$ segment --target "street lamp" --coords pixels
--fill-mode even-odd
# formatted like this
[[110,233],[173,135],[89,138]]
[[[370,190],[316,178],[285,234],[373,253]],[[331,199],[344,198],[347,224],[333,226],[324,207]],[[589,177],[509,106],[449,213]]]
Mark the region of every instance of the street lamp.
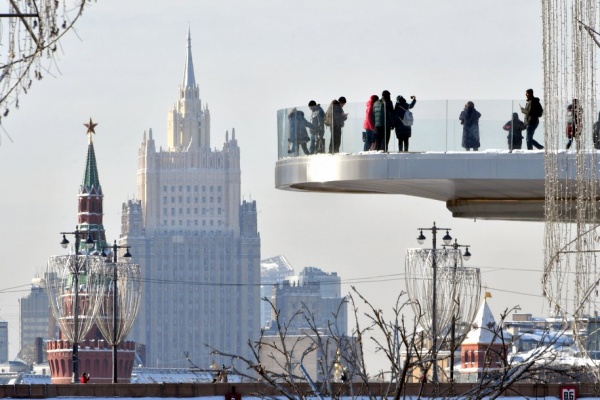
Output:
[[[455,342],[456,311],[454,311],[452,315],[451,332],[450,360],[450,382],[453,383],[454,381],[454,364]],[[457,258],[458,250],[461,246],[465,248],[462,258],[467,261],[471,258],[471,254],[469,250],[470,245],[462,245],[457,243],[457,239],[453,243],[449,245],[444,243],[443,248],[449,247],[455,250],[454,259],[454,280],[456,280]],[[455,301],[455,295],[454,293],[452,301]],[[454,288],[456,288],[456,283],[454,283]]]
[[432,370],[432,379],[434,383],[438,383],[437,362],[437,335],[436,322],[437,298],[436,288],[437,272],[436,249],[436,239],[438,230],[446,230],[446,233],[442,239],[445,245],[449,245],[453,239],[449,234],[450,228],[437,228],[434,221],[432,228],[417,228],[420,230],[420,234],[417,238],[418,244],[423,244],[426,238],[423,234],[424,229],[432,232],[432,267],[433,271],[432,294],[432,313],[431,317],[432,319],[431,323],[432,329],[432,357],[433,361]]
[[[74,383],[79,383],[78,337],[79,336],[78,329],[78,322],[79,306],[78,302],[79,282],[79,275],[80,271],[78,258],[82,232],[77,229],[73,232],[59,232],[63,235],[63,239],[60,244],[63,248],[67,248],[70,242],[67,240],[66,235],[75,235],[75,262],[71,272],[74,278],[74,289],[73,318],[73,340],[72,347],[73,379]],[[85,242],[86,248],[88,250],[94,246],[94,242],[89,235],[88,236]]]
[[113,277],[112,282],[113,288],[112,321],[113,329],[112,336],[113,358],[113,379],[112,383],[117,383],[118,379],[117,375],[117,347],[119,343],[117,332],[117,301],[118,297],[117,292],[118,268],[118,256],[117,249],[126,249],[126,253],[122,256],[128,259],[132,257],[131,253],[129,252],[130,246],[119,246],[115,240],[113,245],[102,247],[102,255],[107,258],[111,255],[104,250],[112,249],[113,261]]

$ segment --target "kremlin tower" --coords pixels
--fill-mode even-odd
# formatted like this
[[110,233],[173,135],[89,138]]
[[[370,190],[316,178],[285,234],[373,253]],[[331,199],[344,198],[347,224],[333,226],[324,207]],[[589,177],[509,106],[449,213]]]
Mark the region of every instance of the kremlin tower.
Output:
[[[104,249],[110,248],[106,241],[105,231],[103,225],[103,193],[100,183],[92,137],[96,124],[90,119],[89,123],[83,125],[88,128],[88,147],[85,172],[78,196],[78,222],[75,231],[81,244],[77,255],[88,255],[92,257],[100,257]],[[78,344],[78,376],[87,373],[90,377],[90,383],[111,383],[113,375],[112,347],[104,339],[97,325],[93,323],[87,334]],[[72,383],[74,373],[73,364],[73,353],[74,347],[61,330],[59,339],[47,341],[47,355],[51,373],[51,384],[63,384]],[[135,356],[135,343],[131,341],[123,341],[118,347],[118,361],[117,374],[119,383],[130,383],[131,374]],[[75,296],[75,305],[79,301],[78,313],[77,318],[73,318],[72,293],[61,294],[61,301],[65,304],[66,318],[83,321],[87,317],[83,315],[85,309],[88,289],[84,275],[80,274],[79,296]],[[85,242],[90,242],[89,249]]]

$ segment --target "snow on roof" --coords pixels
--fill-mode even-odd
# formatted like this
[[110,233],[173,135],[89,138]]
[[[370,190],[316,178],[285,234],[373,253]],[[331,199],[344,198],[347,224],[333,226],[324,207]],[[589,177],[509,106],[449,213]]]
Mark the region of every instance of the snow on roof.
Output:
[[261,274],[269,274],[275,272],[279,274],[289,275],[294,273],[294,269],[286,258],[282,255],[276,256],[261,260]]
[[462,343],[463,345],[468,344],[488,344],[497,343],[501,344],[511,339],[511,335],[507,332],[503,331],[501,335],[498,327],[485,298],[474,320],[472,330],[467,335]]
[[527,362],[529,360],[535,360],[536,365],[545,365],[562,366],[579,367],[586,366],[592,368],[597,368],[594,361],[589,358],[578,356],[577,350],[572,347],[547,347],[539,347],[526,352],[522,352],[511,355],[510,358],[511,363]]
[[[131,379],[132,384],[166,383],[212,383],[215,373],[211,371],[199,371],[187,368],[134,368]],[[236,383],[241,381],[240,377],[236,375],[228,374],[228,382]]]
[[574,340],[567,332],[563,331],[546,331],[536,330],[532,332],[527,332],[519,334],[518,339],[519,341],[534,342],[544,344],[551,344],[555,347],[566,346],[570,346],[574,344]]

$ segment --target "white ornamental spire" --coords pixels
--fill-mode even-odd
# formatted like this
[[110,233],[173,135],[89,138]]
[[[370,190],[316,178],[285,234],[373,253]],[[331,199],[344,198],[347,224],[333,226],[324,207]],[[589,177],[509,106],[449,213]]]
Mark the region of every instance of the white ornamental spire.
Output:
[[195,88],[196,84],[195,80],[193,62],[192,58],[191,45],[191,33],[189,25],[188,26],[187,49],[186,61],[184,69],[183,84],[183,90],[190,88]]

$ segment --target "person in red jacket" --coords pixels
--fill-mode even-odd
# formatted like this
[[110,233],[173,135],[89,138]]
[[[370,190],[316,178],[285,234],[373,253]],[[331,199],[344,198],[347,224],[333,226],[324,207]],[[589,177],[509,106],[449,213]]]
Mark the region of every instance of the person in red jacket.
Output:
[[80,379],[80,383],[88,383],[90,379],[90,377],[89,373],[85,372],[81,375]]
[[373,104],[380,99],[377,95],[372,95],[366,104],[366,112],[363,127],[365,130],[364,134],[363,132],[364,151],[375,150],[375,119],[373,109]]

